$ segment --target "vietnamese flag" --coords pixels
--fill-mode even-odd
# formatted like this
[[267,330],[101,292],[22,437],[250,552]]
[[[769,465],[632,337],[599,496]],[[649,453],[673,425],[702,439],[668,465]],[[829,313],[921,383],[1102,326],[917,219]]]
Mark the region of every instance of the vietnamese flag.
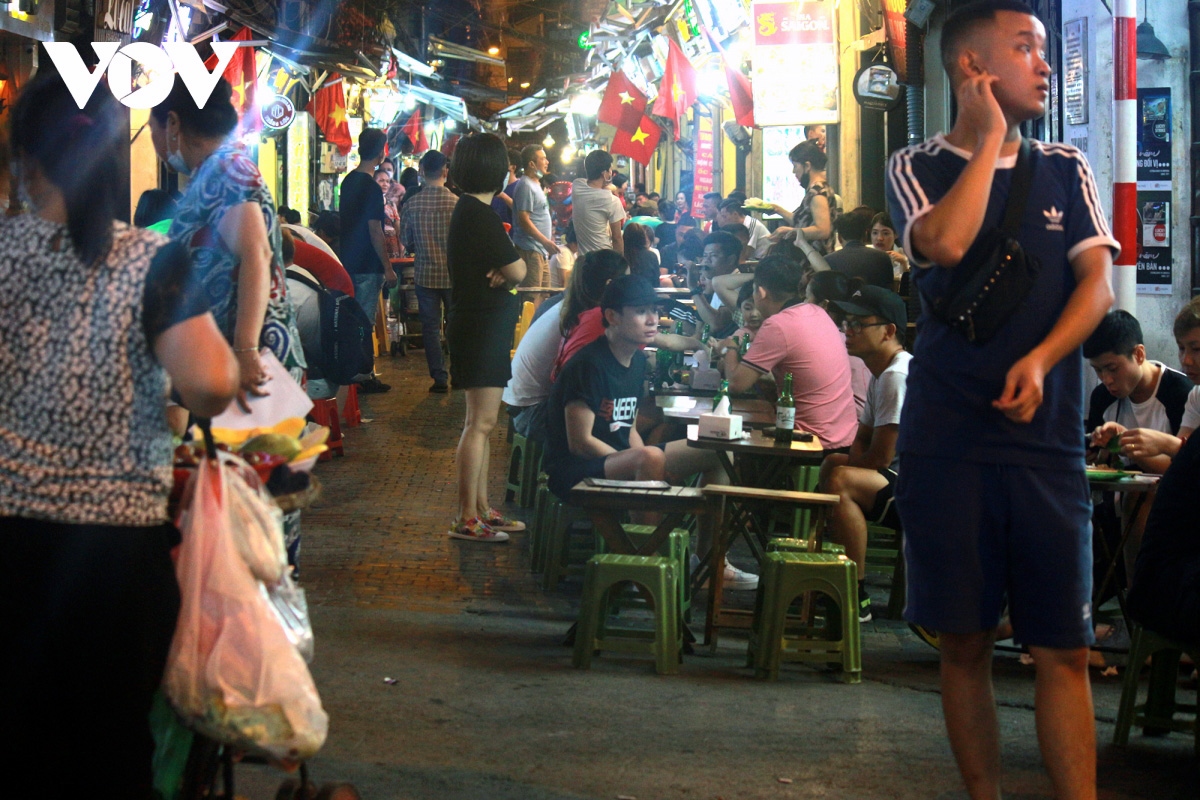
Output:
[[331,77],[312,97],[306,109],[314,118],[328,142],[336,146],[342,155],[349,154],[353,144],[350,134],[347,119],[343,81],[335,72]]
[[407,136],[412,145],[412,152],[414,155],[423,153],[429,149],[429,145],[425,135],[421,119],[420,109],[416,108],[401,129],[401,133]]
[[647,116],[643,116],[641,120],[632,131],[618,130],[615,136],[610,150],[613,154],[626,155],[644,165],[648,164],[659,143],[661,136],[661,128]]
[[645,96],[622,71],[616,71],[611,76],[598,112],[598,121],[612,125],[619,130],[633,132],[643,118],[648,100]]
[[[262,126],[261,112],[256,98],[257,66],[254,47],[244,46],[238,48],[222,75],[232,88],[232,105],[237,110],[239,119],[239,129],[242,134],[260,130]],[[249,41],[253,39],[253,33],[249,28],[243,27],[227,41]],[[217,57],[214,55],[205,61],[207,68],[211,71],[217,65]]]
[[667,61],[658,96],[652,110],[654,114],[671,119],[674,125],[674,135],[676,140],[680,140],[680,120],[697,100],[696,72],[677,43],[672,39],[668,39],[669,49]]

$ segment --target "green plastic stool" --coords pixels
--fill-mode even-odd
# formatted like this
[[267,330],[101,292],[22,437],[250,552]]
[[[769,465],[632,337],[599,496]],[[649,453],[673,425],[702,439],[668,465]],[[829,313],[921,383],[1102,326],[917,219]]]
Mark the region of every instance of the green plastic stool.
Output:
[[547,536],[550,523],[550,508],[554,498],[545,484],[541,482],[539,477],[539,484],[535,497],[533,522],[529,532],[530,564],[531,572],[540,573],[544,570],[544,541]]
[[[682,640],[678,599],[679,576],[675,563],[668,557],[604,554],[592,557],[587,564],[579,619],[576,633],[573,664],[576,668],[589,669],[594,650],[646,653],[654,655],[656,670],[659,674],[677,674],[682,656]],[[647,631],[611,628],[606,626],[609,590],[617,584],[629,581],[635,582],[646,589],[653,599],[655,620],[652,638]]]
[[[1113,739],[1114,745],[1123,746],[1127,744],[1130,730],[1134,725],[1147,729],[1191,733],[1194,737],[1195,756],[1200,757],[1200,727],[1197,723],[1197,704],[1176,703],[1175,698],[1181,653],[1190,651],[1194,657],[1200,655],[1199,651],[1138,626],[1133,632],[1128,665],[1125,675]],[[1137,703],[1141,666],[1149,656],[1151,662],[1147,700],[1143,705]],[[1193,719],[1176,719],[1176,712],[1191,713]]]
[[[547,520],[543,527],[546,532],[545,538],[541,543],[542,588],[545,592],[556,589],[561,580],[568,574],[571,563],[571,534],[577,523],[588,521],[587,513],[582,509],[565,503],[551,494],[548,501]],[[590,540],[586,555],[590,557],[594,551],[590,547]],[[585,562],[586,557],[574,562],[579,565]]]
[[906,579],[902,532],[898,529],[875,524],[867,524],[866,572],[870,574],[891,575],[891,584],[887,612],[887,619],[898,620],[903,619],[903,611],[906,601]]
[[[782,538],[773,538],[768,541],[767,552],[807,552],[809,547],[806,539]],[[845,549],[842,545],[830,542],[822,542],[820,552],[829,555],[845,555]]]
[[[670,558],[676,564],[678,575],[682,577],[679,583],[679,608],[685,620],[690,617],[691,597],[689,576],[690,570],[690,533],[685,528],[675,528],[656,555]],[[650,525],[626,524],[621,525],[632,543],[639,547],[653,534],[655,527]],[[595,537],[595,553],[602,554],[607,553],[607,544],[597,530]]]
[[[781,663],[797,661],[841,664],[842,682],[861,683],[861,639],[857,608],[857,585],[855,564],[845,557],[819,553],[770,552],[766,556],[760,581],[749,656],[758,678],[778,679]],[[797,596],[810,591],[819,592],[828,596],[837,607],[837,616],[827,619],[824,628],[804,627],[797,636],[788,632],[788,610]]]
[[530,441],[526,437],[514,432],[512,437],[511,450],[505,494],[505,501],[509,502],[515,498],[520,508],[528,508],[533,507],[537,488],[537,476],[540,469],[543,447],[535,441]]

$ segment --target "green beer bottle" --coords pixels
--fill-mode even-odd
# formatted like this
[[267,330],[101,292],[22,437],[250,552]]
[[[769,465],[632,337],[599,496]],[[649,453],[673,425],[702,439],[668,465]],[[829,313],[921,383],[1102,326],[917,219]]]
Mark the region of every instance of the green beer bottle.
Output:
[[728,394],[728,380],[722,380],[720,387],[717,393],[713,398],[712,411],[715,412],[723,398],[727,398]]
[[776,401],[775,418],[775,441],[779,443],[788,443],[792,441],[795,422],[795,405],[792,390],[793,377],[792,373],[787,373],[784,378],[783,387]]

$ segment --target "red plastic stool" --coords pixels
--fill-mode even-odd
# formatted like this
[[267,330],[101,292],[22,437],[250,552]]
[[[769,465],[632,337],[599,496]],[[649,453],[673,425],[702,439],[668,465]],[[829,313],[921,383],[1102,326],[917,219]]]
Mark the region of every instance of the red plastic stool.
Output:
[[308,417],[318,425],[327,426],[330,430],[330,435],[326,442],[328,449],[319,456],[319,460],[329,460],[335,455],[344,456],[344,451],[336,398],[313,400],[314,405]]
[[356,427],[362,423],[362,417],[360,407],[358,401],[358,393],[357,384],[350,384],[343,410],[343,417],[346,427],[350,428]]

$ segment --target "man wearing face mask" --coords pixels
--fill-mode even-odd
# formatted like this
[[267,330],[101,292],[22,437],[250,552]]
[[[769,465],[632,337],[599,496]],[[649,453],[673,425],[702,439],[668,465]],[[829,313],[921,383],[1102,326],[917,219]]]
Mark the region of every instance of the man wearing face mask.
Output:
[[542,147],[531,144],[522,150],[521,157],[524,173],[517,183],[513,201],[513,211],[516,224],[512,232],[513,243],[526,265],[526,275],[521,286],[550,286],[548,257],[560,252],[552,237],[553,225],[548,202],[539,180],[549,166],[549,161]]

